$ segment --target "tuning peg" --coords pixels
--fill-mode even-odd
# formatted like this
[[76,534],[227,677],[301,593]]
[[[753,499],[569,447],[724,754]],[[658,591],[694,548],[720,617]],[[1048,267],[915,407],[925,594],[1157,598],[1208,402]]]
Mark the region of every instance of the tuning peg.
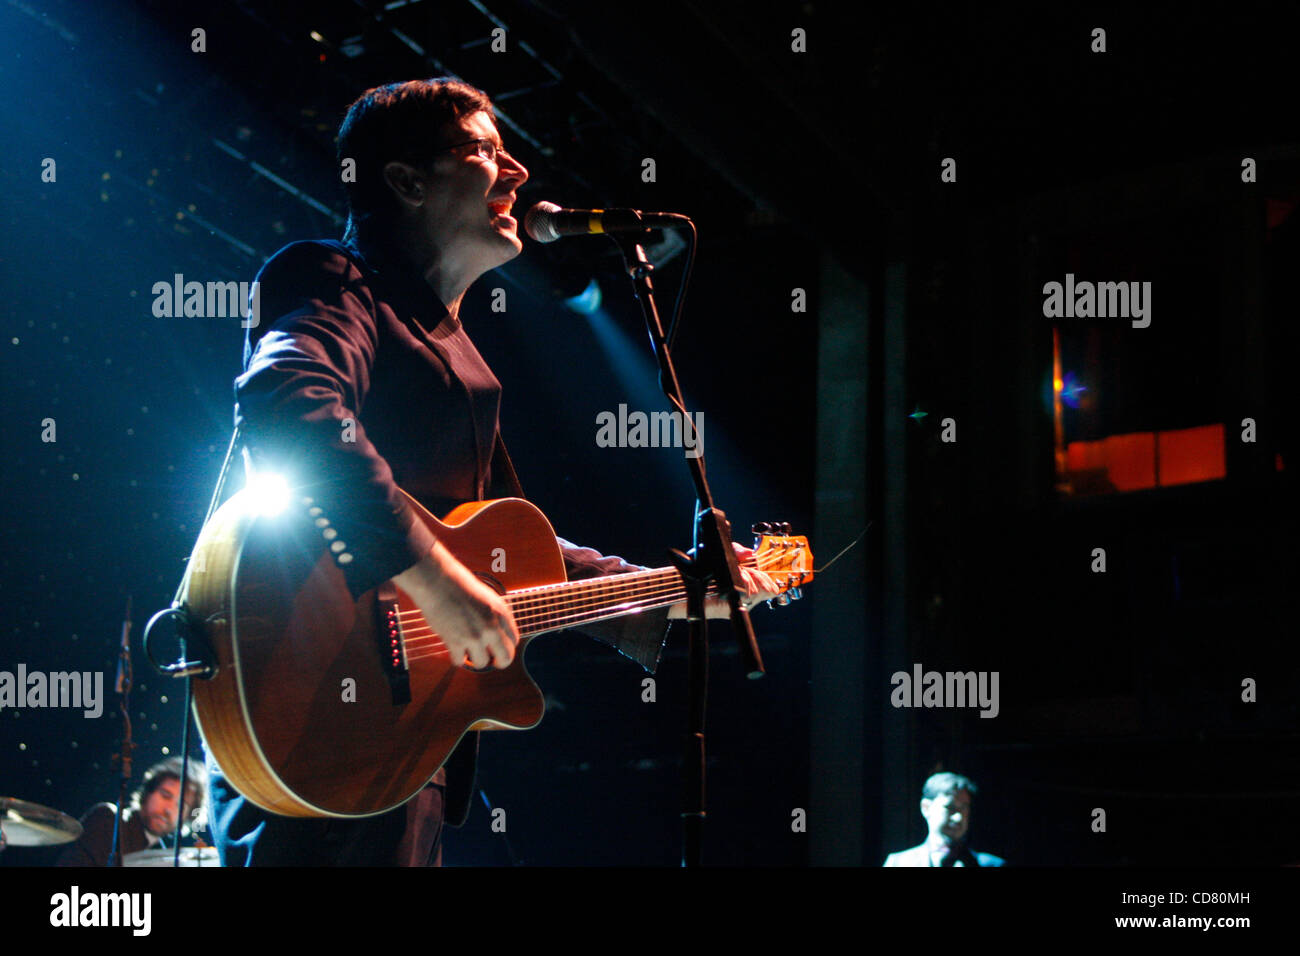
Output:
[[790,599],[796,601],[801,599],[803,595],[801,588],[793,587],[788,592]]
[[774,598],[775,603],[779,606],[785,606],[790,603],[791,599],[788,593],[782,593]]
[[780,533],[785,535],[789,535],[792,530],[792,526],[790,522],[779,522],[779,528],[781,529]]
[[751,525],[751,533],[757,536],[772,533],[772,527],[771,523],[765,522],[760,522]]

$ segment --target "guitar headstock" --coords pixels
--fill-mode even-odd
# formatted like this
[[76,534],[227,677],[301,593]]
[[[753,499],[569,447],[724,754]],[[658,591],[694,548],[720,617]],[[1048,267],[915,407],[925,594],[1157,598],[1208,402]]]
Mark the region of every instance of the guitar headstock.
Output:
[[772,600],[774,604],[785,605],[802,597],[801,586],[813,579],[813,558],[807,537],[791,535],[791,525],[787,522],[770,523],[765,522],[752,525],[751,530],[754,535],[753,556],[753,566],[771,576],[782,588],[782,593]]

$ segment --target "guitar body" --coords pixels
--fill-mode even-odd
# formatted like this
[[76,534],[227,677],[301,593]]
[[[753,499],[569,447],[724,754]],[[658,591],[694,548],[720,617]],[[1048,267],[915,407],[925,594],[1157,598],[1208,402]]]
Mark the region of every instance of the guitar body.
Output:
[[[524,640],[510,668],[480,672],[454,666],[408,597],[390,581],[354,602],[321,533],[306,516],[262,517],[252,509],[247,492],[240,492],[219,509],[203,530],[191,561],[186,596],[194,620],[203,622],[219,668],[211,680],[194,680],[194,710],[206,744],[230,782],[257,806],[284,816],[363,817],[400,806],[427,783],[467,731],[497,728],[524,729],[537,725],[544,712],[543,696],[523,664]],[[550,523],[540,510],[519,498],[465,504],[440,521],[408,496],[409,505],[458,559],[500,592],[566,581],[563,559]]]

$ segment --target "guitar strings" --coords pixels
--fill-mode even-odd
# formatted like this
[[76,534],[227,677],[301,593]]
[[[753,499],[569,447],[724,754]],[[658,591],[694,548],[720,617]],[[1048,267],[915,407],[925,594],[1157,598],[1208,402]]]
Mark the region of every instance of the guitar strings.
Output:
[[[541,629],[535,630],[530,625],[543,624],[548,625],[545,629],[556,629],[588,618],[592,611],[602,611],[599,617],[615,616],[635,610],[643,610],[673,604],[685,596],[679,587],[645,588],[633,592],[620,594],[628,599],[614,606],[604,602],[571,603],[547,612],[537,611],[530,613],[513,615],[516,625],[521,632],[540,633]],[[399,613],[399,620],[411,620],[416,626],[404,627],[403,634],[409,644],[420,639],[424,631],[433,634],[433,628],[423,621],[423,616],[417,611]]]
[[[593,580],[541,586],[535,593],[513,592],[506,594],[517,624],[521,626],[553,620],[558,622],[572,620],[575,612],[579,615],[593,609],[623,611],[650,598],[676,593],[685,596],[680,577],[674,569],[654,569],[647,571]],[[399,620],[403,622],[423,619],[419,609],[398,611]],[[610,598],[625,597],[629,601],[617,606],[607,606]],[[555,595],[562,593],[566,588],[573,597],[557,600]],[[639,581],[627,581],[636,577]]]
[[[427,658],[448,656],[449,651],[428,625],[413,628],[409,637],[404,631],[403,638],[407,648],[406,661],[411,662]],[[552,619],[547,630],[558,630],[581,623],[588,623],[594,619],[580,614],[566,617],[557,617]],[[636,607],[637,611],[669,605],[676,603],[676,596],[665,592],[659,600],[651,599]],[[525,633],[523,637],[531,637],[544,632],[542,629]],[[629,604],[619,609],[619,614],[631,610],[633,605]],[[428,632],[426,636],[421,632]],[[526,629],[521,626],[521,631]]]
[[[571,592],[555,592],[565,596],[546,599],[532,599],[525,602],[515,602],[506,597],[517,623],[534,622],[554,616],[601,608],[610,604],[610,599],[625,598],[630,603],[643,598],[669,594],[683,590],[679,581],[651,580],[635,584],[629,583],[616,588],[585,588]],[[398,611],[398,619],[403,623],[422,620],[424,615],[417,609]]]
[[[650,606],[645,600],[675,594],[685,596],[680,577],[674,569],[652,569],[646,571],[586,581],[562,582],[525,591],[508,593],[504,596],[510,604],[517,625],[523,626],[550,621],[570,622],[593,609],[622,612],[639,603],[642,609]],[[398,611],[399,622],[422,621],[423,616],[418,609]],[[619,606],[608,606],[610,597],[626,597],[627,601]],[[563,592],[567,588],[573,597],[557,600],[555,595]],[[419,627],[412,627],[410,633],[418,633]]]
[[[407,661],[413,661],[427,657],[446,656],[449,652],[426,622],[403,632],[404,643],[408,650]],[[627,602],[617,607],[604,607],[606,611],[613,612],[600,617],[618,616],[624,613],[671,605],[682,598],[681,586],[654,591],[646,590],[640,593],[638,600]],[[591,618],[587,609],[576,613],[541,616],[536,623],[544,622],[549,626],[528,632],[526,623],[517,618],[516,625],[530,637],[548,630],[556,630],[601,618]],[[430,653],[418,653],[426,650]]]
[[[565,607],[567,602],[556,599],[555,595],[568,591],[576,596],[568,601],[569,605],[587,596],[607,597],[613,592],[638,593],[636,584],[656,586],[664,583],[680,587],[680,574],[673,568],[661,568],[584,580],[560,582],[509,592],[503,595],[511,605],[512,611],[525,614],[530,610],[543,607]],[[761,564],[752,562],[760,570],[767,570],[780,561],[778,557]],[[414,610],[400,612],[408,616],[420,613]]]
[[[599,619],[676,603],[685,595],[680,576],[674,568],[664,568],[575,582],[562,582],[504,595],[511,605],[517,627],[529,636]],[[399,624],[414,618],[420,622],[413,627],[402,627],[407,663],[424,659],[449,656],[449,652],[419,610],[398,611]],[[769,560],[766,555],[743,562],[744,566],[769,567],[781,560],[777,555]],[[575,597],[557,602],[553,595],[571,587]],[[608,604],[608,598],[614,595],[630,599],[614,607]],[[608,613],[590,619],[590,612],[598,608]],[[529,631],[530,625],[547,624],[545,628]],[[635,583],[627,580],[634,577],[640,579]]]
[[[449,651],[429,625],[424,624],[403,632],[403,641],[408,650],[406,661],[411,662],[429,658],[449,656]],[[628,603],[608,610],[616,612],[607,616],[617,616],[634,608],[638,611],[676,603],[680,596],[679,592],[672,589],[658,591],[656,596],[644,598],[640,601]],[[580,613],[566,616],[557,615],[549,619],[550,626],[544,630],[558,630],[575,624],[589,622],[594,619]],[[540,630],[527,633],[522,636],[533,636],[544,632]],[[516,618],[516,624],[521,631],[525,629]],[[412,648],[418,653],[410,653]]]
[[[534,636],[548,630],[554,630],[598,619],[583,611],[577,613],[557,614],[535,620],[516,618],[516,625],[525,636]],[[606,609],[609,613],[600,617],[611,617],[630,612],[671,605],[679,599],[680,594],[671,590],[662,590],[657,592],[646,592],[639,600],[627,602],[617,608],[611,607]],[[431,645],[446,654],[445,647],[429,624],[421,622],[418,626],[403,629],[403,639],[408,651],[408,659],[412,659],[410,652],[420,650]],[[533,627],[542,624],[546,627]]]
[[[424,659],[449,656],[449,651],[426,622],[403,632],[403,642],[407,649],[406,659],[408,663]],[[616,608],[606,608],[614,613],[604,616],[616,616],[634,609],[638,611],[674,604],[681,598],[681,588],[677,587],[645,592],[640,600],[628,602]],[[549,625],[546,629],[529,632],[523,636],[533,636],[548,630],[556,630],[597,619],[581,612],[576,614],[554,615],[549,618],[542,617]],[[516,624],[522,631],[526,629],[516,617]]]

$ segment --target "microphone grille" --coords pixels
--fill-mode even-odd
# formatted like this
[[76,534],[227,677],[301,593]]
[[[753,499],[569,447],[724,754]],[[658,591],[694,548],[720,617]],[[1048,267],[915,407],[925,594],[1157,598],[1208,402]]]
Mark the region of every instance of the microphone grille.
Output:
[[561,206],[548,201],[540,201],[532,206],[525,215],[524,224],[525,231],[531,238],[540,243],[548,243],[560,238],[560,234],[555,228],[552,217],[563,210]]

